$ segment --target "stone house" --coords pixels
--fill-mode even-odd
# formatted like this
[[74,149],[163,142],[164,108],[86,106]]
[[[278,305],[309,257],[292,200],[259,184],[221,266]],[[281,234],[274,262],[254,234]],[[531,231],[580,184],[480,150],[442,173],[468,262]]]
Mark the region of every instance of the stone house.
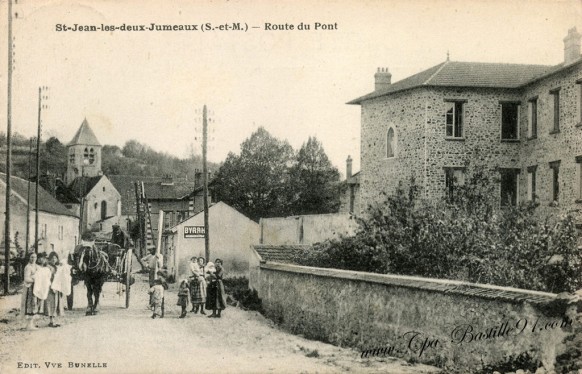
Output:
[[[48,192],[39,186],[38,227],[39,242],[38,251],[48,253],[55,251],[62,258],[74,248],[79,237],[79,220],[78,216],[65,207]],[[30,208],[29,221],[29,246],[33,246],[35,238],[35,209],[36,205],[34,183],[31,187],[30,204],[27,204],[28,188],[28,181],[12,176],[11,181],[12,196],[10,209],[11,213],[11,231],[10,236],[15,252],[17,244],[21,250],[25,249],[27,226],[27,212]],[[0,173],[0,223],[5,229],[5,216],[6,174]],[[4,241],[0,245],[4,247]]]
[[452,186],[463,183],[468,163],[485,166],[497,181],[497,191],[501,206],[535,199],[544,211],[551,213],[577,212],[579,218],[582,205],[582,59],[580,55],[580,34],[573,27],[564,40],[564,62],[554,66],[446,61],[393,84],[388,69],[382,68],[375,75],[375,91],[347,103],[361,105],[361,200],[358,213],[362,213],[366,205],[382,200],[381,193],[393,193],[400,181],[406,182],[413,176],[426,199],[441,198],[454,191]]

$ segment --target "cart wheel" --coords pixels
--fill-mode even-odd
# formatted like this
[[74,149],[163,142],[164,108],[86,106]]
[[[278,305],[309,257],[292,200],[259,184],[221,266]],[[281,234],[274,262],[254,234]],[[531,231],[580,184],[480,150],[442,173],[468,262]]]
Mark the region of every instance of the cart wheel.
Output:
[[126,275],[125,284],[126,290],[125,289],[126,296],[125,308],[129,308],[130,296],[131,281],[132,261],[132,250],[131,248],[127,250],[126,259]]

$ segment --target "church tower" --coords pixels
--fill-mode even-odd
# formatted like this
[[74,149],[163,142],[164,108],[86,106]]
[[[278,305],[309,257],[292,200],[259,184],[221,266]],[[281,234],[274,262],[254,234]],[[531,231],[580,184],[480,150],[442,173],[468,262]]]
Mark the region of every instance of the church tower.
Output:
[[67,168],[66,183],[70,184],[75,178],[83,176],[90,177],[97,176],[102,174],[101,167],[101,145],[89,125],[85,118],[80,127],[71,141],[67,146],[67,153],[68,157]]

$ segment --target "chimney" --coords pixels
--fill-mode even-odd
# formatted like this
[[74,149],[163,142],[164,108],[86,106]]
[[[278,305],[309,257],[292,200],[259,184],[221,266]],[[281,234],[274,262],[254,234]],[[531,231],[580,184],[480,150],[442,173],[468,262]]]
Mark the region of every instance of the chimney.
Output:
[[389,73],[388,68],[378,68],[378,69],[374,76],[375,80],[375,89],[376,91],[384,89],[390,86],[391,82],[391,73]]
[[202,184],[202,173],[200,169],[195,169],[194,186],[197,187],[201,186]]
[[580,58],[581,48],[580,50],[581,44],[581,34],[577,32],[576,27],[574,27],[568,30],[568,35],[564,39],[564,63],[569,64],[576,61]]
[[352,159],[350,155],[349,155],[346,161],[346,180],[349,180],[352,176]]

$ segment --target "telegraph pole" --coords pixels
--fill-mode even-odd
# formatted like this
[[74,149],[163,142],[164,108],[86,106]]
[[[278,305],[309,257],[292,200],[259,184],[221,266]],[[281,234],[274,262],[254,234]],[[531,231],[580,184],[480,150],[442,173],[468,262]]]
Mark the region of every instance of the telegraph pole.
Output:
[[41,105],[42,100],[41,95],[41,87],[39,87],[38,92],[39,95],[38,100],[38,125],[37,129],[36,150],[36,173],[35,196],[35,253],[38,253],[39,227],[39,190],[40,168],[40,148],[41,126]]
[[5,246],[5,262],[4,287],[4,294],[7,295],[9,291],[10,271],[10,209],[11,187],[11,155],[12,149],[11,128],[12,110],[11,105],[12,83],[13,59],[13,47],[12,24],[12,0],[8,0],[8,63],[7,86],[7,127],[6,140],[7,144],[6,165],[6,196],[5,200],[6,204],[5,213],[5,236],[4,240]]
[[30,182],[32,170],[32,165],[33,143],[33,138],[30,138],[29,145],[29,154],[28,171],[27,194],[27,214],[26,233],[25,248],[25,252],[27,255],[29,250],[30,224],[30,200],[31,184]]
[[205,104],[203,107],[203,140],[202,151],[203,173],[203,190],[204,216],[205,238],[205,252],[206,262],[210,262],[209,230],[209,223],[208,190],[208,181],[207,158],[207,141],[208,129],[207,112],[207,108]]

